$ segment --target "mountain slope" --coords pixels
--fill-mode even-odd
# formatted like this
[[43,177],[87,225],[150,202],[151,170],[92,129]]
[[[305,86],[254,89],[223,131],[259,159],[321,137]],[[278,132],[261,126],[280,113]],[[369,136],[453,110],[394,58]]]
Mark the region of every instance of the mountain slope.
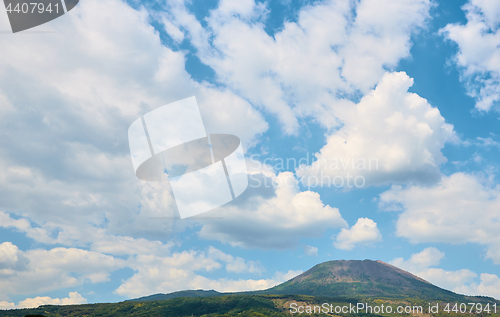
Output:
[[321,263],[291,280],[259,293],[272,294],[296,294],[335,297],[341,296],[354,297],[367,297],[415,298],[439,300],[455,300],[464,299],[465,297],[433,285],[424,280],[398,268],[384,262],[367,260],[361,261],[347,261],[341,260]]
[[[60,306],[47,305],[32,309],[0,310],[0,317],[20,317],[29,315],[78,317],[83,316],[119,317],[126,316],[158,316],[181,317],[197,316],[216,317],[239,316],[243,317],[268,316],[277,317],[290,316],[291,303],[299,306],[322,305],[327,302],[333,307],[346,307],[351,304],[366,303],[371,306],[382,305],[391,306],[395,312],[397,306],[422,307],[421,311],[426,311],[429,302],[454,302],[463,303],[480,302],[484,306],[488,303],[491,310],[491,317],[500,317],[500,302],[488,297],[467,297],[437,287],[407,272],[381,261],[342,261],[322,262],[306,272],[286,282],[267,290],[255,292],[244,292],[229,294],[201,290],[183,291],[167,294],[159,294],[119,303]],[[435,316],[462,317],[462,313],[444,313],[444,304],[442,304],[440,313]],[[339,316],[353,316],[349,313],[343,313]],[[387,316],[402,316],[398,312]],[[477,316],[472,313],[465,316]]]
[[459,302],[476,301],[483,301],[494,302],[494,299],[486,297],[471,297],[460,295],[438,287],[410,273],[384,262],[367,260],[362,261],[354,260],[347,261],[341,260],[325,262],[317,265],[309,270],[290,280],[267,290],[235,293],[219,293],[215,291],[184,291],[165,294],[157,294],[136,299],[136,301],[164,300],[179,297],[207,297],[229,295],[273,294],[278,295],[291,294],[337,298],[341,297],[348,298],[364,298],[371,297],[403,299],[407,298],[437,301],[455,301]]
[[185,291],[179,291],[166,294],[156,294],[135,299],[131,299],[130,301],[146,301],[165,300],[180,297],[194,298],[199,297],[206,297],[221,296],[225,293],[220,293],[214,290],[187,290]]

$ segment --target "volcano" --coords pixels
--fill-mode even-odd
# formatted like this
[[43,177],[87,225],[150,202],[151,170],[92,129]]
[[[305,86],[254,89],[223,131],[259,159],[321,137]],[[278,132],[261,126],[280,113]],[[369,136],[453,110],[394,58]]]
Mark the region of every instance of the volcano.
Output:
[[438,287],[412,274],[382,261],[362,260],[339,260],[325,262],[317,265],[293,279],[262,292],[268,294],[296,294],[316,296],[339,297],[376,297],[399,298],[413,298],[439,300],[460,300],[466,297]]
[[258,291],[230,293],[220,293],[214,290],[206,291],[202,290],[190,291],[183,291],[166,294],[157,294],[133,300],[144,301],[169,299],[179,297],[210,297],[228,295],[304,295],[320,297],[361,299],[362,298],[421,299],[422,300],[455,302],[480,301],[495,302],[494,298],[461,295],[434,285],[423,279],[383,261],[363,260],[336,260],[319,264],[292,279],[269,289]]

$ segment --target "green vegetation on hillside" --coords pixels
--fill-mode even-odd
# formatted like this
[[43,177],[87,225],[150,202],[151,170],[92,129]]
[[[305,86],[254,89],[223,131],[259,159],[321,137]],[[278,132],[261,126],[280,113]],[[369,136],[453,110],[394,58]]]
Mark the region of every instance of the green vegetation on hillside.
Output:
[[236,316],[284,316],[283,311],[275,307],[273,301],[264,296],[225,296],[219,297],[189,298],[185,297],[159,301],[135,302],[130,301],[117,303],[61,306],[48,305],[33,309],[14,310],[6,311],[0,311],[0,316],[19,317],[31,314],[40,314],[44,316],[65,317],[75,317],[98,316],[102,317],[127,316],[142,316],[146,317],[161,316],[175,317],[190,316],[205,316],[209,317]]
[[[369,298],[359,299],[317,297],[301,295],[230,295],[218,297],[177,298],[158,301],[132,301],[110,304],[96,304],[61,306],[44,306],[34,309],[0,311],[0,317],[23,317],[29,315],[35,315],[59,317],[84,317],[89,316],[102,317],[142,316],[154,317],[158,316],[167,317],[187,317],[191,316],[214,317],[230,317],[234,316],[245,317],[291,317],[290,306],[293,302],[298,307],[314,306],[319,307],[325,302],[329,305],[341,307],[356,306],[358,302],[368,305],[390,307],[395,312],[398,306],[413,307],[422,307],[423,313],[427,315],[429,302],[421,299],[395,299]],[[381,316],[396,317],[417,315],[422,316],[418,309],[415,314],[381,313],[376,314],[363,312],[355,313],[339,313],[334,315],[338,316],[353,317]],[[445,306],[441,305],[439,313],[430,315],[440,317],[466,317],[470,316],[485,317],[500,317],[500,313],[494,314],[481,313],[475,314],[446,313],[441,309]],[[315,314],[295,314],[299,316],[331,316],[331,314],[318,313],[319,309]],[[500,308],[500,302],[496,304]]]
[[[366,260],[364,261],[332,261],[319,264],[306,272],[282,284],[264,291],[229,294],[201,290],[183,291],[167,294],[157,294],[129,301],[117,303],[62,306],[49,305],[31,309],[0,311],[0,316],[23,317],[31,315],[61,317],[120,317],[124,316],[165,317],[187,317],[191,316],[214,317],[273,317],[290,316],[294,308],[298,316],[340,316],[351,317],[380,316],[395,317],[410,316],[465,317],[474,315],[480,317],[500,317],[500,302],[488,297],[470,297],[457,294],[437,287],[409,273],[383,262]],[[445,312],[446,303],[466,305],[467,310],[461,313],[449,308],[449,312]],[[372,308],[353,311],[353,307],[361,304]],[[475,310],[475,305],[490,308],[489,312]],[[437,313],[430,309],[437,304]]]

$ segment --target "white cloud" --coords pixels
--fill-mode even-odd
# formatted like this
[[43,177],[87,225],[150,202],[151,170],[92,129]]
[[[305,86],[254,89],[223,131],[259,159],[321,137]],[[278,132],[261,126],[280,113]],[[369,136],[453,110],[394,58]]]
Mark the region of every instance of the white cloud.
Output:
[[403,210],[396,223],[397,235],[408,239],[413,243],[433,242],[460,243],[470,242],[488,246],[488,255],[496,264],[500,263],[500,246],[498,242],[500,238],[500,217],[498,213],[500,209],[500,187],[489,184],[490,181],[482,179],[474,175],[462,173],[457,173],[450,176],[444,176],[439,184],[431,187],[411,186],[405,188],[398,186],[394,186],[388,191],[380,195],[380,208],[392,210]]
[[65,276],[68,272],[73,272],[81,275],[80,279],[84,279],[88,280],[92,283],[97,283],[107,281],[109,277],[109,273],[125,266],[124,261],[100,253],[74,248],[55,248],[50,250],[29,250],[25,252],[27,257],[31,260],[29,269],[29,274],[33,274],[36,272],[42,276],[46,273],[52,274],[56,271],[60,270],[62,274],[61,278],[67,279],[69,281],[74,281],[74,277],[69,275]]
[[460,286],[455,288],[455,291],[463,294],[475,296],[474,295],[484,295],[493,297],[500,300],[500,277],[494,274],[484,273],[480,275],[480,284],[474,283],[468,285]]
[[437,249],[432,247],[425,249],[419,253],[413,254],[409,260],[405,260],[402,258],[397,258],[389,262],[393,265],[409,272],[435,285],[449,290],[453,290],[458,287],[461,287],[467,284],[472,283],[477,276],[477,274],[467,269],[463,269],[455,271],[448,271],[438,268],[432,267],[439,265],[441,260],[445,255]]
[[[40,227],[30,227],[26,219],[2,222],[1,225],[27,232],[28,236],[42,243],[59,243],[72,246],[86,244],[98,239],[94,233],[104,228],[112,235],[160,239],[174,230],[172,221],[154,219],[174,216],[175,208],[169,187],[138,181],[133,174],[126,132],[130,123],[149,110],[191,95],[196,95],[208,130],[212,132],[236,134],[247,148],[256,143],[257,136],[265,131],[268,126],[261,114],[245,100],[225,88],[194,81],[185,69],[185,52],[175,51],[162,45],[158,34],[150,24],[150,15],[143,9],[135,10],[122,1],[114,0],[105,2],[90,0],[81,3],[62,19],[57,19],[44,25],[44,29],[53,33],[23,36],[0,37],[0,68],[0,122],[2,137],[0,141],[0,209],[17,216],[21,215],[37,223]],[[29,52],[38,52],[35,60]],[[113,19],[109,19],[108,12],[113,12]]]
[[100,283],[108,280],[111,272],[126,266],[125,261],[103,254],[82,249],[57,247],[49,250],[37,249],[23,251],[10,242],[0,243],[0,254],[3,258],[0,262],[0,276],[2,280],[2,287],[0,291],[0,300],[6,298],[7,294],[32,294],[81,285],[85,283]]
[[378,228],[376,223],[372,220],[367,218],[359,218],[354,226],[348,229],[343,228],[337,236],[334,245],[336,248],[344,250],[352,250],[355,246],[360,245],[371,245],[382,240],[382,236]]
[[441,151],[445,143],[456,140],[452,125],[447,124],[437,108],[432,107],[426,100],[407,91],[414,81],[403,72],[398,73],[386,73],[375,89],[365,96],[357,105],[347,109],[343,127],[328,137],[327,143],[316,155],[317,161],[309,166],[302,166],[296,171],[303,183],[312,186],[358,187],[395,182],[405,183],[409,182],[432,183],[440,178],[439,166],[447,160]]
[[227,16],[237,15],[242,18],[247,18],[253,15],[256,5],[256,3],[252,0],[230,1],[232,0],[223,0],[219,1],[217,13],[222,17],[229,17]]
[[[224,278],[214,279],[204,276],[222,268],[229,274],[240,274],[244,273],[260,275],[265,271],[258,261],[248,261],[240,257],[235,257],[211,246],[205,251],[190,250],[179,252],[171,252],[164,246],[156,244],[156,250],[150,247],[156,243],[149,242],[150,248],[141,252],[133,250],[144,244],[144,240],[131,241],[122,237],[122,241],[128,246],[132,248],[127,259],[121,259],[97,252],[74,248],[55,248],[48,250],[38,249],[23,251],[10,242],[0,243],[0,277],[2,281],[0,292],[0,309],[34,307],[45,304],[57,304],[84,303],[85,299],[75,292],[70,293],[69,299],[52,299],[48,297],[29,298],[16,305],[7,300],[9,294],[26,295],[73,287],[89,283],[99,283],[108,281],[110,273],[118,269],[128,267],[136,272],[122,283],[114,292],[128,298],[148,295],[160,292],[171,292],[186,289],[214,289],[223,292],[265,289],[285,281],[301,273],[297,271],[277,272],[270,278],[254,279],[238,279]],[[110,250],[117,254],[125,254],[121,248]],[[106,247],[101,249],[109,251]]]
[[209,280],[203,277],[197,276],[190,284],[196,287],[203,289],[214,289],[223,292],[235,292],[240,291],[261,290],[273,287],[299,275],[303,271],[296,271],[290,270],[285,273],[281,272],[277,272],[274,276],[269,279],[263,279],[255,280],[251,279],[247,280],[229,280],[227,279]]
[[[78,241],[79,244],[88,245],[92,251],[74,248],[56,248],[49,250],[41,249],[22,251],[10,242],[0,244],[0,274],[3,284],[0,300],[8,294],[29,294],[54,290],[63,287],[73,287],[87,283],[98,283],[107,281],[110,273],[120,268],[127,267],[137,272],[118,287],[116,293],[128,297],[148,295],[155,292],[169,292],[182,289],[215,288],[221,291],[250,290],[268,288],[283,281],[287,276],[279,274],[269,278],[257,279],[214,279],[204,276],[203,272],[210,273],[223,268],[229,274],[240,274],[245,273],[261,275],[266,271],[258,261],[248,261],[240,257],[235,257],[210,246],[206,252],[191,250],[171,253],[174,243],[163,244],[163,242],[125,236],[115,236],[103,229],[81,230],[72,236],[67,235],[73,228],[54,227],[60,233],[51,238],[51,243],[56,243]],[[38,225],[22,218],[15,220],[4,212],[2,215],[7,224],[23,224],[15,226],[28,235]],[[115,255],[128,257],[125,259],[114,258]]]
[[10,302],[6,301],[0,301],[0,310],[16,309],[16,307],[15,303]]
[[432,6],[432,1],[420,1],[406,0],[393,3],[389,0],[380,0],[378,1],[361,1],[356,10],[356,17],[353,30],[350,36],[350,42],[346,47],[343,55],[345,64],[342,74],[347,80],[364,89],[365,91],[378,82],[384,73],[384,67],[396,66],[400,59],[409,55],[410,45],[410,35],[418,29],[425,26],[425,22],[429,17],[429,11]]
[[243,146],[247,149],[257,143],[259,135],[268,129],[268,125],[262,116],[261,113],[253,109],[250,103],[227,89],[220,89],[206,84],[198,86],[197,95],[199,102],[200,111],[203,117],[206,129],[210,133],[218,133],[233,134],[237,136],[242,140]]
[[220,260],[226,263],[226,271],[234,273],[252,273],[261,274],[264,269],[260,263],[252,261],[246,261],[240,257],[234,257],[219,250],[213,247],[210,247],[208,253],[210,257]]
[[304,248],[304,253],[309,256],[318,256],[318,248],[313,246],[305,245]]
[[[218,8],[211,11],[207,20],[208,27],[204,29],[188,10],[177,2],[168,8],[182,18],[172,14],[172,22],[185,30],[198,50],[200,60],[215,70],[218,80],[254,104],[277,116],[287,134],[297,133],[300,119],[310,117],[328,129],[328,144],[317,155],[324,158],[377,160],[381,168],[361,171],[348,169],[324,172],[321,168],[298,172],[303,176],[317,177],[320,183],[323,175],[332,180],[339,175],[346,185],[349,177],[360,176],[358,184],[367,185],[413,181],[429,183],[439,180],[439,165],[446,161],[441,152],[445,142],[455,140],[453,127],[447,124],[437,109],[431,107],[425,100],[407,92],[413,81],[404,74],[384,74],[385,69],[394,67],[401,58],[409,55],[411,34],[426,25],[432,3],[425,0],[407,0],[389,5],[386,0],[352,2],[346,1],[320,2],[303,7],[298,14],[297,22],[285,22],[282,28],[272,36],[266,33],[263,21],[267,13],[260,5],[250,0],[238,6],[245,15],[229,13],[226,2],[220,3]],[[357,106],[349,101],[349,97],[370,93],[370,89],[379,82],[379,88]]]
[[[101,253],[115,255],[125,255],[148,254],[153,253],[160,254],[164,254],[168,253],[175,243],[171,242],[164,243],[160,241],[142,238],[135,238],[128,236],[116,235],[104,228],[97,228],[90,225],[84,226],[80,226],[59,224],[52,222],[38,223],[32,223],[28,218],[21,218],[15,219],[9,214],[4,212],[0,212],[0,227],[11,229],[24,233],[27,237],[31,238],[37,242],[49,245],[58,244],[76,246],[88,246],[94,251]],[[144,223],[146,226],[151,224]]]
[[[267,288],[299,273],[279,273],[268,279],[233,280],[229,279],[212,280],[200,274],[224,267],[227,272],[260,274],[263,270],[259,263],[232,256],[217,250],[171,253],[172,244],[160,242],[174,230],[172,221],[157,218],[173,215],[173,200],[167,187],[137,181],[132,172],[125,131],[132,121],[152,108],[195,94],[210,132],[235,133],[248,146],[254,145],[268,126],[261,114],[251,106],[258,106],[277,115],[287,133],[296,133],[301,118],[310,116],[330,130],[352,121],[355,106],[337,96],[365,93],[379,81],[385,71],[409,54],[411,33],[425,25],[431,3],[426,0],[405,0],[389,6],[385,0],[352,2],[341,1],[308,5],[299,12],[298,23],[288,23],[274,36],[269,36],[260,22],[266,15],[265,7],[250,0],[238,2],[224,1],[208,20],[207,31],[184,7],[173,2],[172,9],[175,19],[163,19],[167,31],[178,43],[187,36],[199,50],[200,59],[215,69],[219,83],[229,88],[195,82],[185,70],[186,53],[163,47],[144,9],[134,10],[120,0],[88,0],[80,3],[71,13],[43,26],[52,33],[0,38],[0,122],[2,137],[0,143],[0,207],[11,214],[0,213],[0,226],[21,231],[38,242],[74,247],[23,251],[7,241],[0,246],[1,297],[8,293],[25,294],[106,281],[114,270],[124,267],[134,268],[135,274],[115,291],[119,294],[132,297],[187,288],[213,288],[223,291]],[[275,191],[251,193],[237,204],[220,209],[223,219],[213,222],[203,222],[199,236],[245,247],[285,248],[297,245],[301,237],[319,236],[328,229],[347,226],[338,210],[323,203],[319,194],[309,191],[299,192],[292,173],[283,173],[275,177],[279,184]],[[425,158],[409,155],[411,163],[390,166],[393,174],[405,168],[416,167],[419,176],[429,164],[431,173],[443,161],[440,151],[447,134],[432,129],[445,126],[439,113],[414,95],[409,104],[426,111],[407,118],[409,138],[399,143],[428,140],[422,147]],[[25,303],[62,303],[66,300],[37,297]],[[430,125],[433,136],[425,139],[425,123]],[[402,78],[402,94],[407,94],[408,78]],[[84,301],[78,293],[70,293],[69,300]],[[357,136],[352,126],[344,132]],[[317,253],[313,246],[306,252]],[[6,308],[13,303],[1,302]],[[374,177],[374,182],[387,179]],[[393,124],[400,124],[396,115]],[[358,136],[367,137],[365,130]],[[129,256],[126,260],[114,256]]]
[[485,138],[479,137],[477,137],[476,140],[477,140],[476,144],[479,146],[481,146],[487,148],[492,147],[496,147],[500,148],[500,142],[498,142],[494,140],[490,137]]
[[[267,130],[267,124],[260,113],[251,107],[251,85],[244,91],[228,83],[229,89],[195,82],[185,70],[185,53],[162,46],[158,35],[149,23],[150,16],[144,9],[134,10],[123,2],[116,0],[105,2],[90,0],[80,4],[71,13],[44,26],[51,36],[1,38],[0,45],[5,48],[0,53],[0,99],[2,116],[0,120],[8,136],[0,141],[0,186],[2,209],[27,218],[21,220],[10,217],[8,227],[23,231],[38,242],[87,247],[111,254],[138,253],[137,249],[114,247],[104,241],[116,239],[130,246],[128,236],[132,236],[136,245],[148,243],[137,239],[154,237],[159,240],[174,229],[172,221],[154,219],[173,215],[173,201],[168,189],[138,181],[132,174],[125,131],[130,123],[140,114],[160,105],[193,94],[199,97],[200,109],[207,119],[207,129],[212,132],[233,133],[241,137],[246,145],[255,144],[257,136]],[[310,97],[315,97],[315,85],[329,96],[332,87],[354,92],[341,78],[338,68],[342,53],[332,50],[332,45],[348,46],[351,42],[345,36],[351,10],[349,2],[308,6],[301,11],[298,23],[288,23],[275,39],[267,35],[257,20],[264,18],[266,9],[262,5],[248,1],[237,5],[224,1],[210,22],[214,37],[211,43],[229,64],[227,70],[240,63],[238,54],[233,62],[229,51],[225,51],[224,44],[231,43],[237,46],[246,35],[257,38],[256,47],[272,42],[270,55],[257,50],[248,55],[273,69],[276,55],[281,59],[275,71],[281,75],[269,79],[272,87],[287,87],[285,94],[294,91],[302,96],[287,120],[293,124],[302,113],[328,119],[324,124],[330,126],[339,123],[329,113],[330,106],[318,101],[332,101],[323,92],[310,113]],[[274,238],[267,241],[263,238],[252,241],[246,238],[267,228],[250,228],[244,221],[228,221],[221,233],[206,223],[201,232],[202,236],[246,246],[288,247],[297,243],[300,236],[317,235],[328,228],[346,225],[336,209],[324,205],[316,192],[278,189],[279,199],[255,198],[252,203],[261,206],[248,213],[260,216],[252,220],[254,224],[285,219],[290,224],[272,223],[267,226]],[[410,32],[423,24],[428,14],[429,1],[409,0],[395,9],[403,15],[394,15],[390,25],[375,30],[378,36],[392,38],[399,51],[393,55],[379,54],[374,65],[391,65],[408,53]],[[225,66],[203,46],[208,43],[207,30],[178,3],[172,2],[173,23],[167,26],[168,32],[180,42],[184,31],[199,49],[202,60],[217,68],[217,74],[223,80]],[[371,37],[369,29],[381,21],[372,21],[362,14],[369,4],[364,2],[359,5],[359,16],[354,23],[361,36],[354,40],[361,44],[364,36]],[[265,98],[264,107],[282,107],[283,113],[287,112],[289,97],[283,99],[277,95],[268,100],[265,93],[259,92],[255,98]],[[241,71],[250,70],[248,82],[260,85],[260,66],[253,70],[253,64],[243,63]],[[231,25],[235,25],[249,33],[232,33]],[[233,233],[229,227],[234,224],[245,230]],[[306,61],[317,61],[306,65],[304,70],[294,68]],[[375,79],[360,79],[364,85],[373,85]],[[232,12],[226,21],[216,20],[225,13]],[[106,12],[114,12],[117,18],[111,22]],[[281,206],[291,206],[291,210],[282,215]],[[28,52],[39,52],[36,61]],[[314,212],[306,208],[306,204],[312,204]],[[244,210],[237,208],[239,216],[245,214]],[[331,22],[329,14],[339,20]],[[154,242],[146,248],[156,248]],[[233,47],[239,55],[241,48]],[[245,80],[240,72],[238,78]]]
[[165,244],[159,241],[153,241],[143,238],[135,239],[131,237],[123,236],[102,235],[99,239],[95,239],[91,246],[92,250],[101,253],[115,255],[126,255],[149,254],[164,254],[168,253],[175,243],[171,242]]
[[8,213],[2,212],[0,210],[0,227],[11,229],[15,229],[22,232],[26,234],[26,236],[35,240],[35,241],[47,243],[55,243],[54,239],[50,237],[50,231],[44,228],[37,228],[33,227],[29,221],[25,218],[15,219],[11,217]]
[[77,292],[70,292],[68,298],[60,298],[42,297],[28,298],[19,302],[16,306],[16,304],[5,301],[0,302],[0,309],[13,309],[32,308],[36,308],[42,305],[67,305],[86,304],[87,300],[81,295]]
[[468,269],[462,269],[454,271],[447,271],[440,268],[428,268],[423,271],[418,273],[421,277],[430,282],[440,287],[454,291],[458,287],[471,282],[477,277],[476,273]]
[[[201,238],[217,240],[234,246],[272,248],[288,248],[296,246],[302,237],[317,237],[327,229],[343,227],[347,225],[337,208],[333,208],[323,203],[318,193],[310,191],[299,191],[298,182],[292,172],[283,172],[271,179],[265,177],[257,178],[258,174],[251,176],[254,181],[243,195],[233,203],[222,207],[211,212],[207,215],[221,218],[216,221],[202,221],[203,226],[199,232]],[[278,186],[275,190],[270,186],[272,181]],[[268,180],[267,187],[264,182]],[[270,192],[275,194],[270,196]]]
[[416,270],[438,265],[445,255],[444,253],[433,247],[429,247],[418,253],[412,255],[408,261],[405,261],[401,258],[394,259],[391,263],[401,268],[407,269],[411,271],[415,271]]
[[229,273],[249,273],[260,274],[263,269],[257,262],[246,261],[238,257],[234,257],[210,246],[208,252],[190,251],[185,251],[168,256],[144,255],[136,257],[131,266],[136,272],[133,276],[126,280],[114,292],[127,297],[136,297],[159,293],[165,293],[187,289],[212,289],[222,292],[227,292],[264,289],[273,286],[301,273],[301,272],[290,271],[286,274],[277,272],[274,276],[268,279],[241,279],[235,280],[227,278],[212,279],[202,276],[201,272],[209,272],[222,268],[222,263],[226,263],[225,270]]
[[435,247],[428,247],[422,251],[411,256],[407,261],[402,258],[397,258],[391,261],[390,263],[402,269],[410,272],[426,280],[431,283],[446,289],[452,290],[456,287],[462,286],[473,281],[477,274],[467,269],[465,269],[454,271],[446,271],[440,268],[435,268],[446,255]]
[[500,16],[500,4],[498,1],[476,0],[471,0],[462,8],[466,12],[467,22],[465,25],[453,24],[449,24],[441,30],[445,37],[458,45],[459,51],[455,58],[455,62],[462,72],[461,79],[465,84],[468,94],[476,100],[476,109],[483,111],[488,111],[494,108],[498,109],[500,98],[500,34],[499,30]]
[[28,260],[18,248],[18,247],[10,242],[5,242],[0,245],[0,278],[8,277],[15,274],[16,270],[21,270],[26,269],[26,265]]
[[479,274],[467,269],[463,269],[455,271],[447,271],[433,266],[438,266],[444,257],[444,253],[433,247],[429,247],[418,253],[414,254],[407,260],[400,258],[393,259],[390,263],[395,266],[408,271],[426,280],[431,283],[443,288],[462,294],[476,296],[474,295],[490,296],[496,298],[500,298],[500,279],[497,275],[484,273],[480,275],[480,284],[474,282]]
[[347,0],[320,2],[304,6],[298,13],[297,22],[285,22],[282,29],[272,35],[266,34],[264,22],[269,10],[251,0],[236,4],[223,0],[216,9],[211,11],[207,21],[208,27],[204,28],[185,7],[177,1],[169,5],[168,12],[169,21],[186,32],[192,43],[197,49],[201,61],[214,69],[217,75],[217,79],[254,104],[277,116],[285,132],[291,134],[296,133],[299,126],[298,119],[310,116],[326,127],[333,128],[343,119],[337,105],[339,95],[349,95],[359,90],[365,92],[380,80],[386,68],[394,67],[401,58],[409,55],[411,34],[425,25],[432,3],[427,0],[405,0],[390,4],[385,0],[352,2]]

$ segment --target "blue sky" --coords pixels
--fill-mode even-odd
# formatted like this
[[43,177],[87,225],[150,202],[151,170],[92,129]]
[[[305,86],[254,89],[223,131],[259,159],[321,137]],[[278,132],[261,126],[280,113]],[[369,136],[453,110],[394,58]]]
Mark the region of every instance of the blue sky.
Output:
[[[485,0],[453,1],[404,0],[348,1],[185,1],[85,0],[67,14],[36,29],[46,33],[11,34],[4,10],[0,18],[0,143],[0,308],[33,307],[44,304],[111,302],[186,289],[213,289],[224,291],[263,289],[290,279],[320,262],[342,259],[371,259],[389,262],[442,287],[464,294],[500,297],[500,186],[498,181],[500,144],[500,71],[499,48],[500,3]],[[195,95],[208,132],[235,134],[245,147],[250,184],[247,191],[230,203],[207,213],[203,219],[173,220],[177,208],[168,185],[142,181],[134,177],[126,130],[135,119],[160,106]],[[367,170],[356,164],[372,159],[378,163]],[[359,186],[347,186],[348,177],[359,180]],[[320,162],[338,163],[337,169]]]

